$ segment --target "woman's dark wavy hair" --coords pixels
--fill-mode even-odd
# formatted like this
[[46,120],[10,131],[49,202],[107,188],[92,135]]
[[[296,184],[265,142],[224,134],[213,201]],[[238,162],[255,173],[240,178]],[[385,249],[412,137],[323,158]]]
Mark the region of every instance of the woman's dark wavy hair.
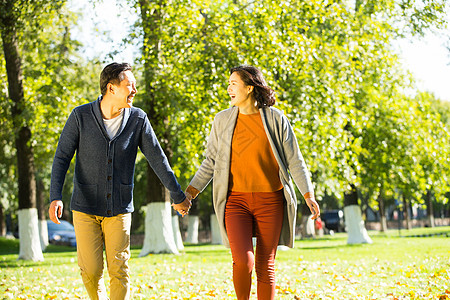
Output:
[[239,76],[247,86],[254,86],[253,92],[259,108],[273,106],[275,103],[275,97],[274,92],[267,84],[264,78],[262,72],[258,68],[251,66],[245,65],[234,67],[230,70],[230,75],[237,72]]

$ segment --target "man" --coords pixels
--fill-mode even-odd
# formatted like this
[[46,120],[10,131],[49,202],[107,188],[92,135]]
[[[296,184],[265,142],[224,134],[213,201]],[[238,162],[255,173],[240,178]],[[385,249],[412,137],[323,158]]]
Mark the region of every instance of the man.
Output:
[[78,262],[84,284],[91,299],[108,299],[103,280],[103,246],[105,248],[108,270],[110,277],[110,299],[130,299],[129,272],[131,214],[133,210],[133,177],[138,146],[165,187],[169,190],[171,199],[187,211],[190,206],[190,200],[186,198],[176,179],[165,155],[160,146],[146,114],[139,108],[132,107],[132,102],[136,92],[136,81],[128,63],[113,63],[106,66],[101,73],[100,80],[101,96],[95,101],[75,108],[70,115],[61,134],[53,162],[51,179],[50,196],[51,205],[49,211],[50,219],[58,224],[63,212],[62,192],[65,176],[75,152],[76,156],[73,191],[70,206],[72,211],[77,243]]

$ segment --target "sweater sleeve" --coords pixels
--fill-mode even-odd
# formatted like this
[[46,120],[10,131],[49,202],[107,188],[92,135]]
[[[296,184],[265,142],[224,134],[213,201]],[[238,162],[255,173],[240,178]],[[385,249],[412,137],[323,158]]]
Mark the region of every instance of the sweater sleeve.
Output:
[[149,163],[151,167],[162,183],[170,192],[170,197],[176,205],[177,204],[182,203],[185,199],[185,195],[180,186],[169,164],[168,160],[159,143],[152,127],[146,115],[145,118],[141,134],[139,147]]
[[50,202],[56,200],[62,200],[62,192],[66,174],[74,154],[78,147],[79,137],[79,131],[78,122],[75,109],[70,115],[61,133],[53,162],[51,175],[50,194]]
[[189,185],[191,186],[200,192],[202,192],[206,187],[212,179],[214,175],[215,161],[217,152],[218,138],[216,130],[217,124],[216,126],[216,122],[217,116],[213,123],[210,134],[209,136],[205,153],[205,158],[191,181]]
[[287,163],[287,167],[295,183],[303,196],[307,193],[314,194],[313,185],[311,181],[308,168],[299,148],[296,136],[290,123],[284,114],[282,117],[283,141],[283,149],[286,157]]

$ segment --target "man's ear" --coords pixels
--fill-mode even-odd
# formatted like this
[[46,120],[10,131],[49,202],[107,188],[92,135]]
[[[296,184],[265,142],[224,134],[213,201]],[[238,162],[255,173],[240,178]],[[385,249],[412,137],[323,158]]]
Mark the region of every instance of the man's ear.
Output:
[[115,93],[115,87],[112,83],[108,83],[107,86],[107,92],[111,92],[109,93],[113,94]]

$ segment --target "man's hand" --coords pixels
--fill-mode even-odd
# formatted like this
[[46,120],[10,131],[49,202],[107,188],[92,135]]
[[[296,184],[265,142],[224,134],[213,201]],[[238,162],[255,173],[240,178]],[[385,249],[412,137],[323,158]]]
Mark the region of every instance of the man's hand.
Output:
[[60,200],[55,200],[51,202],[49,210],[49,216],[52,221],[57,224],[60,224],[59,218],[63,217],[62,216],[63,210],[63,202]]
[[179,213],[184,217],[187,213],[188,214],[190,207],[191,209],[192,204],[191,199],[192,201],[192,196],[188,193],[186,193],[186,197],[184,201],[182,203],[176,204],[172,204],[172,207]]

